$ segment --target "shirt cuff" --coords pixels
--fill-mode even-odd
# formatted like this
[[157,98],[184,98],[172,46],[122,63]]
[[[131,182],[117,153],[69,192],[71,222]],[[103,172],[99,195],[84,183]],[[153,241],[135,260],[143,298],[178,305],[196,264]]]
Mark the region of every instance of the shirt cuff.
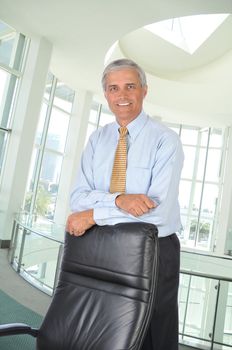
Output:
[[104,208],[107,207],[111,207],[115,208],[116,206],[115,200],[117,196],[121,194],[120,192],[115,192],[117,193],[106,193],[103,198],[102,201],[103,206]]

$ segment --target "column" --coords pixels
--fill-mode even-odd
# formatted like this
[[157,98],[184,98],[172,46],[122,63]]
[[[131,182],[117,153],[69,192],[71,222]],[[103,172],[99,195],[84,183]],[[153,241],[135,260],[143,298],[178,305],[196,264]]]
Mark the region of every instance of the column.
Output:
[[49,42],[42,38],[32,38],[28,50],[25,68],[23,75],[20,82],[20,86],[15,108],[14,119],[12,127],[12,133],[10,139],[1,187],[0,200],[0,247],[7,246],[10,240],[13,217],[14,214],[19,211],[23,203],[26,186],[29,173],[33,147],[40,111],[50,60],[52,50],[52,46]]

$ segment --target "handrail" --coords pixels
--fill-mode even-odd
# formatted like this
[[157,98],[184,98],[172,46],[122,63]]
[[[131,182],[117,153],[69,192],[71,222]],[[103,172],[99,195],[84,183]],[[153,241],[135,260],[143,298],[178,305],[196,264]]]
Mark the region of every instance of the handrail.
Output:
[[232,282],[232,278],[223,277],[223,276],[209,274],[196,271],[188,270],[184,269],[180,269],[180,273],[188,275],[201,277],[211,279],[217,280],[221,281]]
[[[63,239],[54,237],[54,236],[50,235],[46,232],[43,232],[39,231],[39,228],[36,228],[32,226],[29,224],[21,222],[19,218],[15,217],[17,218],[14,218],[14,222],[24,229],[25,229],[35,234],[43,237],[47,239],[55,241],[62,244],[64,243],[64,236]],[[50,225],[55,228],[59,228],[62,229],[64,234],[65,234],[65,225],[59,225],[52,222],[50,222]]]
[[211,253],[207,252],[203,252],[198,250],[196,252],[196,250],[194,251],[190,250],[186,250],[186,248],[182,248],[181,251],[183,253],[190,254],[194,255],[207,257],[214,258],[222,259],[227,260],[231,260],[232,262],[232,256],[228,255],[221,255],[210,252]]

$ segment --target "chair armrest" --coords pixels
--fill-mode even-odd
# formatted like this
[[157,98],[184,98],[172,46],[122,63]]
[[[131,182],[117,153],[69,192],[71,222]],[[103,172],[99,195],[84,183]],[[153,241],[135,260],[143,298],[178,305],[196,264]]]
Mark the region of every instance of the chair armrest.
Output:
[[38,329],[33,328],[23,323],[14,323],[10,324],[4,324],[0,325],[0,337],[2,336],[6,336],[24,334],[28,334],[34,337],[37,337],[38,331]]

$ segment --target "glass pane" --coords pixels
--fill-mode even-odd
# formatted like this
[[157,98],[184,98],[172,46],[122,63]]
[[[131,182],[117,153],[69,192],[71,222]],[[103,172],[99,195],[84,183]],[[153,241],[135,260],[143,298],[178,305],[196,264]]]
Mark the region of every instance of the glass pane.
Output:
[[202,183],[196,183],[195,188],[193,201],[192,214],[197,215],[198,215],[199,210],[200,206],[201,195],[202,189]]
[[220,171],[221,157],[221,150],[215,149],[209,149],[208,152],[207,161],[206,176],[205,180],[207,181],[218,182],[219,180]]
[[[226,344],[231,347],[230,348],[231,350],[232,344],[232,283],[230,282],[225,281],[221,281],[220,288],[220,290],[218,302],[218,310],[216,322],[215,333],[215,340],[220,343]],[[226,346],[225,349],[227,349]],[[224,345],[223,348],[224,350]]]
[[179,302],[182,306],[180,310],[180,320],[181,324],[180,331],[183,335],[195,337],[210,341],[210,334],[212,334],[213,328],[213,317],[208,317],[206,310],[212,310],[212,315],[216,304],[217,291],[216,287],[218,282],[207,278],[194,276],[185,276],[180,279],[180,292]]
[[187,178],[191,179],[193,175],[194,166],[195,162],[196,149],[195,147],[187,146],[183,146],[184,154],[185,158],[184,160],[184,164],[181,176],[183,178]]
[[36,199],[35,210],[34,210],[38,215],[43,216],[51,220],[53,219],[54,215],[56,202],[59,183],[60,176],[63,157],[59,155],[55,154],[51,152],[45,152],[44,154],[38,188],[36,195]]
[[[4,94],[6,90],[7,83],[7,79],[9,79],[9,74],[5,71],[1,69],[0,70],[0,106],[4,105],[3,104],[4,98]],[[2,107],[1,108],[2,110]]]
[[62,82],[57,82],[56,91],[55,89],[54,105],[58,107],[67,112],[71,113],[75,92]]
[[205,168],[206,154],[206,150],[205,148],[201,148],[199,151],[199,157],[197,171],[197,180],[198,180],[202,181],[203,179]]
[[213,184],[205,184],[203,192],[203,195],[201,209],[201,217],[209,218],[213,218],[215,213],[217,203],[218,199],[218,186]]
[[210,246],[211,240],[211,236],[213,224],[213,221],[211,220],[203,219],[201,218],[199,222],[198,234],[197,243],[197,248],[209,248]]
[[47,134],[46,148],[47,148],[60,152],[64,152],[69,123],[70,116],[66,113],[61,111],[58,109],[54,107],[52,110],[49,126],[48,135]]
[[17,38],[17,34],[14,29],[2,22],[0,22],[0,62],[8,66],[12,66],[12,55],[14,52],[14,46]]
[[185,316],[187,309],[187,304],[188,292],[190,281],[190,275],[180,274],[179,293],[178,295],[179,311],[179,331],[180,333],[184,333],[184,331],[185,323],[184,325]]
[[[26,237],[22,260],[23,272],[29,276],[23,276],[26,278],[30,277],[35,284],[40,284],[44,291],[46,291],[51,294],[54,286],[54,282],[57,264],[60,243],[57,242],[31,232],[31,233],[26,235]],[[37,221],[41,220],[38,217]],[[34,282],[37,281],[37,283]]]
[[58,155],[52,152],[46,151],[44,154],[42,165],[41,173],[40,177],[40,181],[42,181],[44,185],[44,188],[50,191],[50,185],[58,182],[60,175],[61,166],[63,157],[62,155]]
[[36,138],[36,142],[35,140],[36,145],[41,145],[42,137],[44,129],[46,116],[47,112],[48,104],[44,102],[42,105],[41,111],[40,114],[39,123],[37,129]]
[[16,92],[17,83],[18,79],[13,75],[6,72],[0,69],[0,126],[7,128],[9,128],[10,120],[11,115],[14,104],[15,90]]
[[90,112],[89,121],[90,123],[97,124],[98,122],[98,113],[99,107],[100,105],[96,102],[93,101],[92,104]]
[[192,247],[193,246],[194,246],[197,235],[198,223],[198,219],[197,217],[193,217],[190,219],[190,223],[188,239],[189,240],[193,241]]
[[86,135],[85,144],[86,145],[88,141],[90,136],[96,129],[96,125],[93,125],[89,123],[88,126]]
[[223,134],[222,129],[212,129],[211,131],[210,138],[209,147],[217,147],[221,148],[223,144]]
[[187,240],[189,235],[187,229],[187,224],[188,220],[186,219],[188,219],[187,215],[183,214],[182,213],[182,209],[181,212],[181,222],[182,228],[181,228],[178,236],[181,241],[181,244],[183,241],[185,245],[186,241]]
[[200,132],[200,145],[206,147],[208,143],[209,129],[202,129]]
[[198,130],[196,129],[184,128],[184,126],[181,130],[181,140],[183,144],[192,145],[197,145],[198,137]]
[[0,69],[0,112],[0,126],[7,128],[7,126],[8,124],[4,115],[4,106],[6,101],[7,93],[9,85],[10,78],[10,74],[5,71]]
[[171,126],[168,125],[169,129],[173,130],[175,132],[179,135],[180,133],[180,128]]
[[99,124],[101,126],[103,126],[114,121],[115,121],[115,117],[111,112],[109,109],[104,106],[103,105],[101,112]]
[[2,172],[4,160],[5,159],[5,155],[7,143],[8,138],[9,134],[6,132],[4,132],[0,130],[0,177]]
[[53,77],[52,73],[49,72],[47,76],[46,86],[45,89],[44,98],[47,100],[49,100],[52,87],[52,84],[54,76]]
[[182,180],[180,181],[179,192],[179,201],[182,214],[183,213],[187,213],[187,212],[189,205],[191,189],[192,184],[190,181],[186,181]]
[[34,195],[35,178],[36,168],[38,160],[39,153],[39,149],[37,148],[36,147],[33,151],[32,158],[30,166],[29,177],[28,175],[27,191],[24,200],[24,210],[27,212],[33,211],[33,208],[31,208],[32,200],[32,199],[35,194]]

